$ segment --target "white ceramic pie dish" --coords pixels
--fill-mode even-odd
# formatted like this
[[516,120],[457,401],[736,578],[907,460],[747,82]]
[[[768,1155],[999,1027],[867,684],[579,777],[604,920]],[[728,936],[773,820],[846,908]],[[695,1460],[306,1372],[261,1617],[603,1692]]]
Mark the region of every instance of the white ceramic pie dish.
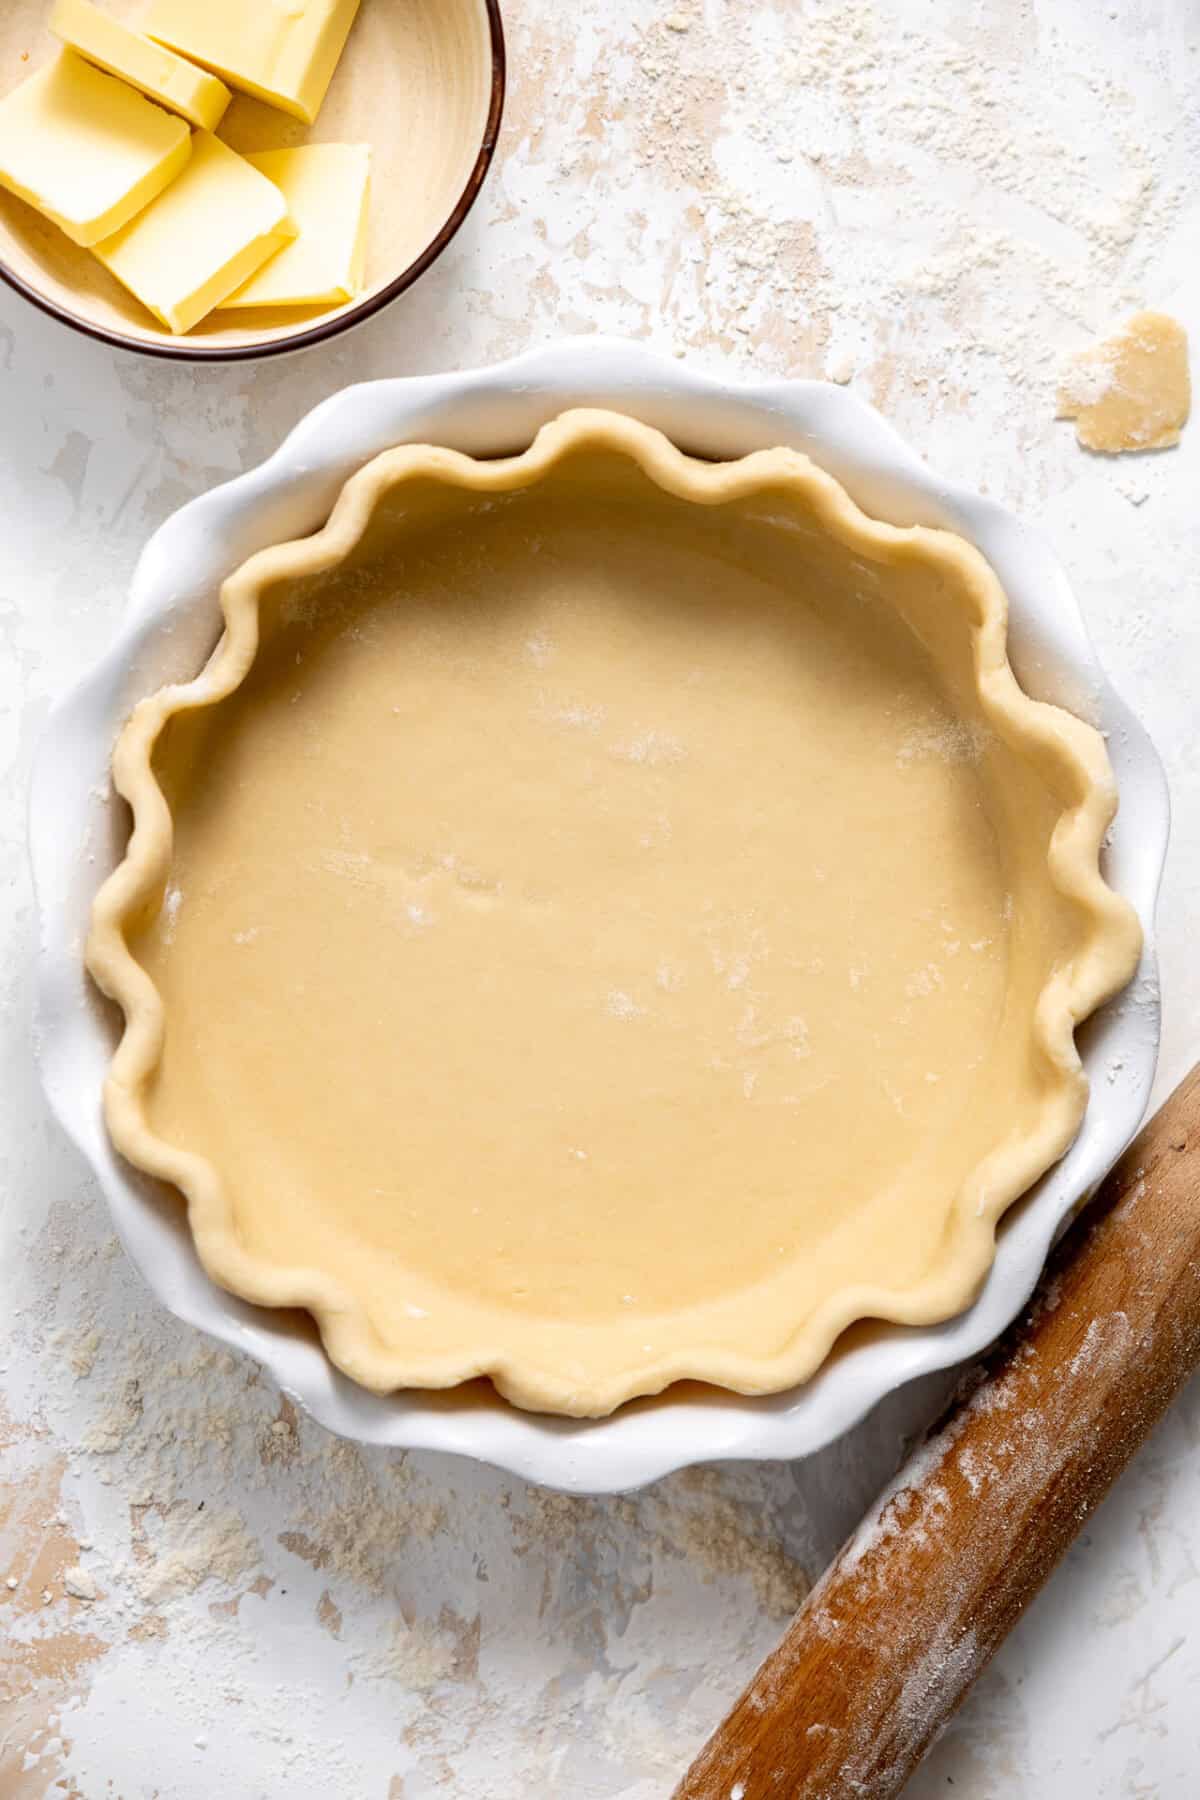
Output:
[[[373,383],[340,393],[313,412],[265,465],[186,506],[157,532],[141,558],[123,628],[106,659],[54,712],[34,768],[29,839],[41,912],[38,1037],[43,1080],[53,1109],[98,1175],[126,1249],[168,1309],[263,1363],[294,1399],[330,1429],[361,1441],[459,1452],[568,1491],[601,1492],[634,1487],[683,1465],[720,1458],[794,1458],[815,1451],[848,1429],[892,1388],[978,1352],[1010,1321],[1030,1291],[1055,1233],[1137,1130],[1153,1077],[1160,1023],[1151,926],[1169,824],[1164,778],[1149,738],[1113,691],[1096,661],[1065,576],[1047,546],[1002,509],[934,477],[876,413],[842,389],[811,381],[740,385],[695,374],[638,346],[593,339],[569,342],[481,372]],[[1026,691],[1068,707],[1106,732],[1123,799],[1108,851],[1107,877],[1136,907],[1147,936],[1142,963],[1132,987],[1079,1033],[1094,1098],[1075,1146],[1002,1223],[995,1264],[975,1304],[941,1327],[858,1330],[801,1389],[762,1399],[678,1389],[595,1422],[521,1413],[478,1384],[462,1393],[373,1395],[337,1373],[305,1320],[258,1310],[217,1289],[201,1271],[183,1213],[115,1157],[101,1118],[100,1091],[116,1038],[116,1022],[85,983],[81,951],[93,894],[121,853],[124,826],[107,777],[115,735],[137,699],[198,669],[219,630],[218,584],[256,549],[316,530],[348,475],[387,446],[428,440],[484,457],[523,449],[543,422],[579,404],[629,410],[695,454],[726,458],[782,443],[803,451],[836,477],[865,511],[890,523],[941,525],[969,539],[990,559],[1010,597],[1012,663]]]

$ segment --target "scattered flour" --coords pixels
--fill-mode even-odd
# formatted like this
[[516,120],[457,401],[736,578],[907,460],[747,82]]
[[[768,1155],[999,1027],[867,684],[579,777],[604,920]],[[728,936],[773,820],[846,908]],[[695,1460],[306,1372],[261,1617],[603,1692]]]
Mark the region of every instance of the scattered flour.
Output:
[[626,742],[613,747],[612,755],[619,760],[648,766],[654,768],[666,766],[682,761],[687,754],[685,746],[669,733],[647,729]]
[[904,735],[895,757],[900,766],[932,759],[940,760],[953,765],[977,764],[982,758],[987,742],[987,733],[977,724],[948,717],[937,722],[914,726]]
[[228,1585],[259,1567],[261,1552],[258,1544],[249,1534],[240,1515],[230,1508],[197,1510],[191,1502],[181,1501],[167,1509],[147,1508],[147,1514],[157,1513],[167,1527],[151,1536],[147,1566],[133,1569],[131,1582],[142,1599],[154,1607],[192,1592],[209,1580]]
[[162,934],[165,942],[170,943],[174,936],[184,897],[182,892],[177,886],[169,885],[165,892],[162,905],[163,930]]
[[76,1564],[64,1571],[63,1586],[67,1596],[88,1603],[95,1601],[98,1593],[96,1582],[91,1574]]

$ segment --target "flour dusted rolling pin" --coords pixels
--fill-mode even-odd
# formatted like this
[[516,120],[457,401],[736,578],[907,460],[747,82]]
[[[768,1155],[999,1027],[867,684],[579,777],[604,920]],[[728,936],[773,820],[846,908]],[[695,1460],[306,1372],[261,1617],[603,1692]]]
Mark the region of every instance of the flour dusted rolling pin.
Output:
[[975,1380],[867,1516],[676,1790],[676,1800],[887,1800],[900,1792],[935,1736],[1200,1359],[1200,1067],[1196,1068],[1144,1130],[1056,1251],[1025,1316],[982,1363]]

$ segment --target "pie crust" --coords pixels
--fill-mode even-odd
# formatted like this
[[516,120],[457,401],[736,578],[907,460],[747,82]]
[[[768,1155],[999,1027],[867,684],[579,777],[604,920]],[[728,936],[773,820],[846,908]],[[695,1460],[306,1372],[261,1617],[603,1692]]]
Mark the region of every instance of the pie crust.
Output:
[[370,1390],[447,1387],[483,1375],[520,1407],[591,1417],[688,1377],[747,1393],[779,1392],[811,1375],[853,1321],[940,1322],[968,1304],[990,1266],[999,1217],[1073,1141],[1088,1099],[1073,1029],[1132,975],[1141,942],[1135,914],[1103,881],[1098,858],[1117,799],[1103,740],[1081,720],[1024,694],[1007,664],[1005,594],[981,555],[952,534],[874,522],[803,455],[779,448],[718,465],[686,457],[660,434],[615,413],[576,411],[547,426],[524,454],[490,462],[423,445],[390,450],[353,477],[318,535],[257,554],[223,585],[224,632],[199,676],[142,701],[117,741],[113,781],[134,815],[127,853],[95,901],[87,965],[126,1019],[103,1096],[112,1142],[134,1166],[182,1190],[200,1259],[216,1282],[254,1303],[310,1310],[333,1363]]
[[1184,327],[1170,315],[1143,311],[1133,316],[1117,333],[1073,357],[1058,388],[1058,417],[1075,420],[1077,441],[1088,450],[1109,454],[1156,451],[1176,446],[1191,409],[1188,336]]

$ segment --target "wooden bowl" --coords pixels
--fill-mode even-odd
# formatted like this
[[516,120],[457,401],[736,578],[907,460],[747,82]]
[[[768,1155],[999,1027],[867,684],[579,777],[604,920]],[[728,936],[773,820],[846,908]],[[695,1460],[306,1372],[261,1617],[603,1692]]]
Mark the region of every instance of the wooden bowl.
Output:
[[[480,190],[494,152],[505,98],[505,52],[499,0],[365,0],[315,125],[310,128],[255,99],[236,94],[218,134],[242,152],[320,141],[368,142],[373,149],[366,287],[359,299],[339,307],[215,312],[185,336],[174,337],[117,282],[90,252],[79,247],[34,209],[0,188],[0,276],[33,303],[71,327],[117,347],[194,363],[258,358],[322,342],[373,315],[413,284],[453,239]],[[56,53],[59,44],[48,29],[51,0],[8,0],[0,9],[0,93],[6,93]],[[107,11],[135,26],[142,9],[141,0],[103,0]]]

